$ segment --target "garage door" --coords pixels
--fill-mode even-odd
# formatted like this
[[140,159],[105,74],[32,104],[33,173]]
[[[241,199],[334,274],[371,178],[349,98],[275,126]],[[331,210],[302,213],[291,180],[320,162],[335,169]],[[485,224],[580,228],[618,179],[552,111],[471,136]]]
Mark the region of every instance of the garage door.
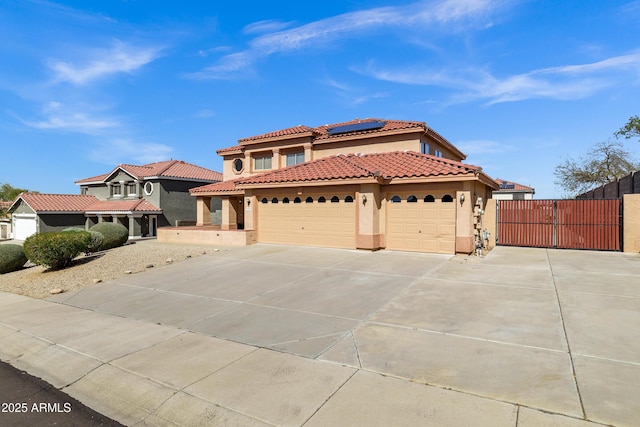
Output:
[[37,230],[36,225],[36,220],[35,216],[22,216],[14,215],[13,218],[14,223],[13,234],[13,238],[17,240],[24,240],[28,237],[36,233]]
[[258,213],[257,236],[259,242],[332,247],[349,248],[356,248],[356,211],[353,194],[321,194],[281,196],[274,196],[262,195],[258,196]]
[[448,194],[397,193],[387,195],[387,249],[454,254],[455,252],[455,233],[456,213],[454,200],[452,196]]

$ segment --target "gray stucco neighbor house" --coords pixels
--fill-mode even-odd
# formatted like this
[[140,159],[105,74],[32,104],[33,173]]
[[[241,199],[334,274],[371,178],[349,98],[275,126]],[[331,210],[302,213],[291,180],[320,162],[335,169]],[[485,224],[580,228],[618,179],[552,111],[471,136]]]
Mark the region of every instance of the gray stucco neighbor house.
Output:
[[21,194],[13,203],[9,210],[12,214],[13,238],[21,240],[36,232],[57,231],[74,226],[88,228],[100,222],[118,222],[128,228],[130,237],[156,236],[157,227],[196,223],[196,201],[188,194],[191,188],[223,180],[221,173],[178,160],[170,160],[142,165],[120,164],[108,173],[75,181],[80,187],[80,195],[61,194]]

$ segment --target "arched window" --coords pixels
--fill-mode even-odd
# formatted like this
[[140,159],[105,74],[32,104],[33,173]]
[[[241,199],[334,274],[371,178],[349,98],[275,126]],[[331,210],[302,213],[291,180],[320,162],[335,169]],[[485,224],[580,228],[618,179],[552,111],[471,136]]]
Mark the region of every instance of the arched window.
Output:
[[309,198],[308,196],[305,200],[306,203],[313,203],[313,198],[309,196]]
[[337,196],[333,196],[331,199],[331,203],[338,203],[339,201],[339,197]]
[[415,195],[411,195],[407,197],[407,202],[412,203],[418,202],[417,201],[417,197]]
[[290,202],[289,198],[285,197],[284,197],[282,201],[282,203],[289,204],[287,203],[291,203]]
[[279,203],[278,202],[278,199],[277,198],[273,198],[271,202],[275,204]]
[[353,197],[349,195],[347,196],[346,196],[344,201],[347,203],[353,203]]
[[262,198],[261,201],[262,204],[266,204],[268,203],[268,199],[266,198]]
[[424,199],[424,202],[426,202],[430,203],[435,202],[435,199],[433,195],[426,195]]
[[326,198],[324,196],[320,196],[318,199],[318,203],[324,203],[326,202]]
[[301,199],[299,197],[295,197],[294,199],[294,203],[301,203]]
[[453,202],[453,200],[452,196],[447,194],[442,197],[442,202]]
[[391,200],[392,203],[399,203],[401,202],[401,198],[397,195],[396,195],[392,197]]

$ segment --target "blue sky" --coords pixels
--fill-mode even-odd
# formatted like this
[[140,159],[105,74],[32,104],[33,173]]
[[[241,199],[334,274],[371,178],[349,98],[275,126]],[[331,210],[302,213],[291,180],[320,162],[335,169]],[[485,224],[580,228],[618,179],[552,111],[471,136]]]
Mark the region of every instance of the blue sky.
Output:
[[[536,198],[561,197],[564,191],[554,185],[553,169],[565,159],[581,156],[596,142],[613,138],[613,133],[640,111],[640,1],[464,0],[406,1],[356,0],[302,3],[293,1],[243,2],[58,1],[4,0],[0,5],[0,183],[51,193],[78,193],[75,180],[107,172],[120,163],[138,164],[175,158],[220,171],[223,165],[215,150],[236,144],[237,139],[301,124],[315,126],[368,117],[424,121],[468,155],[466,162],[482,166],[489,175],[536,187]],[[640,159],[640,142],[632,139],[625,146]]]

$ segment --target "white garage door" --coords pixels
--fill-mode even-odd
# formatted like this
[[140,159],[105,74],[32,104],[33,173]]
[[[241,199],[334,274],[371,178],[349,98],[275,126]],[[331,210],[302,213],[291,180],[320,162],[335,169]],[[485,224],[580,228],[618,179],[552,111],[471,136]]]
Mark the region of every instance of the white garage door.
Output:
[[17,240],[24,240],[37,232],[36,221],[35,215],[29,216],[14,215],[13,218],[14,223],[13,232],[13,238]]
[[389,193],[387,197],[387,249],[455,254],[455,237],[456,211],[455,202],[452,196],[447,194]]
[[332,247],[347,248],[356,248],[356,211],[353,194],[326,194],[312,194],[284,196],[272,196],[264,195],[258,196],[258,215],[257,233],[259,242]]

